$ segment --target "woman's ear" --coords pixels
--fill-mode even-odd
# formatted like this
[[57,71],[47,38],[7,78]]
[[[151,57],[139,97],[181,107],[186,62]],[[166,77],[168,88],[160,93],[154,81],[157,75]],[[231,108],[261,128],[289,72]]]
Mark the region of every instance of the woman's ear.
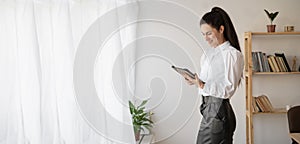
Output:
[[224,32],[224,26],[222,24],[219,29],[219,32],[222,33]]

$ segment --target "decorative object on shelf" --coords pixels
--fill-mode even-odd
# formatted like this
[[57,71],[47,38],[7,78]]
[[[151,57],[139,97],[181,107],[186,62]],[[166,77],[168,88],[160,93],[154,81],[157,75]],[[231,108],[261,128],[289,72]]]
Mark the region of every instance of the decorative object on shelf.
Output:
[[286,109],[287,111],[292,107],[290,105],[286,105]]
[[284,32],[294,32],[294,26],[284,26]]
[[276,18],[279,13],[278,11],[273,13],[268,12],[265,8],[264,10],[270,20],[271,24],[270,22],[270,25],[267,25],[267,32],[275,32],[276,25],[273,24],[274,19]]
[[145,100],[141,102],[142,103],[136,106],[130,101],[129,100],[129,104],[130,112],[132,116],[132,120],[135,136],[136,141],[138,141],[140,138],[140,134],[141,130],[144,131],[146,129],[150,131],[150,127],[151,129],[153,127],[153,123],[151,119],[150,118],[151,114],[152,116],[153,114],[154,113],[145,111],[145,105],[148,101],[149,100]]

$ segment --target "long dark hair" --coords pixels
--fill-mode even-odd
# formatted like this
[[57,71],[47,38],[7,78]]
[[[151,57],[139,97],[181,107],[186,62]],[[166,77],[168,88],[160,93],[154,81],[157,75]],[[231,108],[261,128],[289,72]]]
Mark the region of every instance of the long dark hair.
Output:
[[239,51],[241,51],[237,35],[235,29],[229,16],[224,10],[218,7],[213,7],[215,8],[212,8],[211,12],[206,13],[202,18],[200,21],[200,25],[204,24],[208,24],[214,28],[218,30],[219,30],[222,25],[224,26],[224,38],[229,41],[231,45]]

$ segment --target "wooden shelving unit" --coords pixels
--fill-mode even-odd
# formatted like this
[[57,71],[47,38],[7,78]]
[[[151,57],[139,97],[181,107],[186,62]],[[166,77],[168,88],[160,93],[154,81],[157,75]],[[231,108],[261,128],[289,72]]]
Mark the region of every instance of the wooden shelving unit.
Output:
[[264,32],[245,32],[244,36],[245,52],[244,50],[245,56],[245,73],[244,71],[245,77],[245,81],[246,87],[245,85],[246,91],[245,89],[246,95],[246,143],[249,144],[254,144],[253,120],[253,115],[263,114],[283,114],[287,112],[285,108],[277,108],[271,112],[253,112],[252,105],[253,102],[252,99],[253,94],[252,93],[253,89],[252,84],[253,76],[257,76],[259,75],[263,76],[274,75],[287,75],[300,74],[300,72],[253,72],[252,69],[253,65],[252,60],[252,37],[255,36],[265,36],[276,35],[280,36],[289,35],[299,35],[300,37],[300,32],[276,32],[272,33]]

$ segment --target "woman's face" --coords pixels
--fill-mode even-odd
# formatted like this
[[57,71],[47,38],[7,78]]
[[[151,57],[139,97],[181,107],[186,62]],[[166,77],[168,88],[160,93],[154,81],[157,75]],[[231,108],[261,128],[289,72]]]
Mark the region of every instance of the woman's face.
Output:
[[224,28],[225,27],[221,26],[220,30],[218,30],[212,27],[208,24],[203,24],[200,26],[201,32],[204,38],[208,43],[210,46],[215,48],[216,47],[224,42],[225,42],[223,34]]

